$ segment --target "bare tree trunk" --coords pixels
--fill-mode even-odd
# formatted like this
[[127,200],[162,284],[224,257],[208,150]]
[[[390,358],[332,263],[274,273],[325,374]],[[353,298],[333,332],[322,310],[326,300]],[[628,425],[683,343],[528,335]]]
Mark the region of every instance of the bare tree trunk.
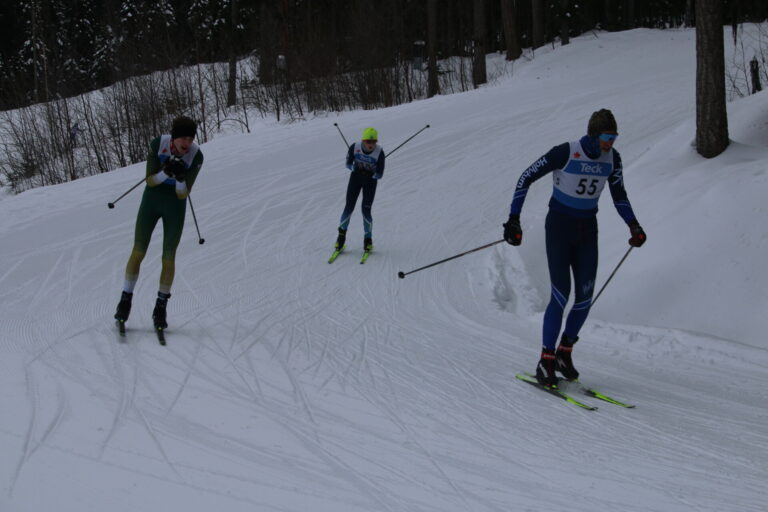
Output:
[[545,44],[544,37],[544,13],[543,0],[531,0],[532,8],[532,30],[533,48],[537,48],[542,46]]
[[750,73],[752,88],[752,94],[756,94],[756,93],[761,91],[762,87],[760,81],[759,66],[759,62],[756,57],[752,57],[754,58],[750,62]]
[[428,28],[427,41],[428,63],[428,97],[432,97],[440,93],[437,69],[436,43],[437,35],[437,0],[428,0],[427,7]]
[[474,88],[487,82],[486,63],[485,64],[486,54],[486,18],[485,14],[486,0],[474,0],[474,37],[473,60],[473,67],[472,74]]
[[561,14],[560,33],[561,45],[567,45],[570,43],[569,34],[570,29],[569,18],[569,4],[568,0],[560,0]]
[[616,15],[614,7],[616,2],[613,0],[603,0],[602,4],[602,8],[604,20],[602,27],[605,30],[611,31],[616,29]]
[[685,18],[685,22],[686,26],[691,27],[695,26],[695,15],[694,8],[695,0],[686,0]]
[[506,60],[513,60],[518,58],[522,53],[518,40],[515,19],[513,0],[501,0],[501,4],[502,20],[506,45]]
[[631,29],[636,28],[635,21],[635,0],[626,0],[625,3],[624,28],[628,30]]
[[228,83],[227,106],[230,107],[236,105],[237,101],[236,92],[237,62],[236,64],[236,32],[238,23],[237,14],[237,0],[231,0],[231,14],[230,19],[231,23],[229,37],[229,72]]
[[697,61],[696,84],[696,145],[698,153],[707,158],[715,157],[724,151],[729,144],[725,89],[723,15],[723,8],[721,0],[696,0],[696,49]]
[[200,121],[201,134],[198,134],[198,140],[204,143],[208,141],[207,134],[206,111],[206,100],[202,77],[201,68],[200,64],[197,64],[197,82],[201,112]]

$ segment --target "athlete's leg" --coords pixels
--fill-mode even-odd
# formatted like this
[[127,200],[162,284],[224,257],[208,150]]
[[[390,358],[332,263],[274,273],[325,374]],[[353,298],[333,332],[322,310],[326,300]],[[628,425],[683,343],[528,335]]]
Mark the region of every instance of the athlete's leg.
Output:
[[587,318],[590,310],[594,290],[598,259],[597,226],[596,219],[580,219],[579,238],[572,263],[575,293],[575,302],[567,318],[564,333],[568,338],[575,339]]
[[346,204],[340,219],[339,228],[347,231],[351,216],[351,215],[354,210],[358,196],[363,185],[361,172],[351,172],[346,195]]
[[162,267],[160,277],[159,292],[166,294],[170,294],[170,290],[175,276],[175,254],[180,241],[183,230],[184,224],[186,204],[186,200],[180,200],[173,198],[167,203],[162,216],[164,236],[163,237]]
[[145,191],[137,216],[134,240],[134,245],[126,266],[125,274],[124,291],[131,293],[138,279],[141,264],[144,258],[151,239],[152,233],[160,216],[160,212],[153,206],[153,201]]
[[362,189],[362,203],[361,208],[363,217],[364,225],[365,238],[372,238],[372,212],[371,212],[378,181],[367,177]]
[[570,291],[570,273],[571,245],[569,241],[569,219],[565,215],[550,211],[546,217],[545,226],[546,249],[551,285],[551,298],[544,315],[542,343],[544,348],[554,350],[561,327],[564,308],[567,302]]

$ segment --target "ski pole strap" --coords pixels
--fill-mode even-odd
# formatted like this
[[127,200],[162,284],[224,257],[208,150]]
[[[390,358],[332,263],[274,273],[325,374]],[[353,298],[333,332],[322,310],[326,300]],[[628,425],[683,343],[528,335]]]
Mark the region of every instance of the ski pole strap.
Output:
[[611,280],[615,274],[619,267],[620,267],[634,247],[635,246],[630,246],[630,247],[620,261],[616,267],[610,275],[593,300],[590,307],[594,306],[595,303],[607,285]]
[[505,241],[502,239],[497,241],[472,249],[456,255],[419,268],[408,272],[398,272],[398,277],[402,279],[407,275],[435,266],[460,257],[489,247]]
[[394,149],[385,155],[388,157],[392,157],[390,156],[401,147],[404,145],[423,131],[430,127],[429,123],[427,125],[418,131]]

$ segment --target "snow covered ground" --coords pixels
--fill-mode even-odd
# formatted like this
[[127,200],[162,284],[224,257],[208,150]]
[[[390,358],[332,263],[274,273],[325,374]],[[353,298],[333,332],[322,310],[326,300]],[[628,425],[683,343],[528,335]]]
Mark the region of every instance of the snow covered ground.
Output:
[[[179,250],[166,348],[158,345],[149,320],[159,277],[160,227],[143,266],[125,342],[121,344],[111,320],[119,295],[141,192],[135,191],[110,210],[105,206],[143,177],[143,165],[2,199],[0,207],[0,506],[2,512],[165,511],[586,511],[764,511],[768,500],[768,343],[766,339],[768,226],[768,91],[729,103],[730,148],[720,157],[706,161],[695,153],[695,32],[638,30],[576,38],[570,46],[538,52],[534,60],[516,62],[511,76],[475,91],[378,111],[360,111],[288,125],[265,122],[250,134],[222,137],[202,147],[207,160],[192,195],[205,244],[200,246],[190,214]],[[584,382],[638,406],[630,410],[584,398],[600,410],[583,411],[514,379],[515,372],[532,371],[539,355],[541,322],[549,291],[543,242],[550,179],[535,183],[523,209],[524,244],[518,249],[503,244],[400,279],[395,275],[499,239],[519,173],[552,146],[583,135],[591,111],[610,107],[618,119],[626,185],[635,210],[648,235],[648,244],[632,252],[597,303],[574,354]],[[353,216],[346,255],[327,265],[346,188],[345,150],[333,122],[353,141],[366,126],[375,126],[386,151],[428,123],[431,127],[390,157],[374,206],[374,254],[364,266],[358,264],[363,235],[359,209]],[[600,285],[627,249],[628,233],[606,194],[601,202]]]

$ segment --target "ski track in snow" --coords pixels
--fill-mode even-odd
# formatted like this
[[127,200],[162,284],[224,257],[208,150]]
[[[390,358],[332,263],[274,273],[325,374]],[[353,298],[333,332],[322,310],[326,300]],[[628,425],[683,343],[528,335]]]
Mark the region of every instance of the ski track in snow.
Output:
[[[527,242],[517,250],[502,244],[399,280],[395,275],[490,242],[499,236],[516,178],[547,144],[580,129],[595,97],[608,103],[625,103],[630,83],[576,88],[573,98],[552,103],[540,98],[562,96],[560,67],[542,65],[549,52],[521,67],[519,81],[533,72],[544,77],[536,94],[519,89],[516,82],[397,108],[340,115],[348,135],[374,122],[387,150],[428,121],[432,126],[390,158],[374,204],[374,251],[366,265],[359,265],[363,237],[359,198],[350,226],[346,251],[328,265],[348,176],[331,118],[290,125],[258,125],[253,134],[205,144],[206,164],[193,194],[204,245],[199,245],[189,213],[179,252],[165,348],[158,344],[150,319],[160,268],[160,227],[143,263],[125,338],[111,325],[141,193],[130,194],[113,212],[92,204],[94,197],[110,197],[144,169],[137,168],[3,200],[0,209],[19,224],[0,223],[0,232],[12,242],[1,249],[0,409],[14,412],[0,420],[0,510],[61,510],[151,510],[410,511],[604,510],[676,512],[763,509],[767,500],[765,450],[768,444],[766,349],[678,329],[610,323],[590,317],[577,355],[583,383],[638,406],[630,410],[572,393],[600,410],[585,412],[515,380],[514,373],[534,370],[547,291],[541,227],[551,186],[540,184],[530,190],[523,222]],[[674,130],[691,116],[677,94],[664,97],[650,80],[636,98],[655,98],[651,112],[668,112],[655,130]],[[610,53],[601,42],[580,41],[608,60],[641,43],[665,46],[643,32],[599,36],[617,47]],[[628,161],[654,161],[650,128],[627,148]],[[47,198],[53,189],[63,197],[38,215],[21,216],[16,202]],[[499,133],[512,140],[524,137],[529,146],[493,148]],[[641,112],[625,108],[629,126],[648,126]],[[602,254],[598,280],[608,274],[614,252]],[[601,301],[617,300],[623,275]],[[637,53],[640,72],[656,69]],[[574,86],[595,82],[575,71]],[[522,95],[519,104],[499,109],[514,94]],[[685,81],[669,73],[669,89]],[[247,158],[233,148],[253,147]],[[43,231],[52,217],[60,228]],[[32,242],[26,231],[46,233]],[[693,32],[673,32],[690,41]]]

